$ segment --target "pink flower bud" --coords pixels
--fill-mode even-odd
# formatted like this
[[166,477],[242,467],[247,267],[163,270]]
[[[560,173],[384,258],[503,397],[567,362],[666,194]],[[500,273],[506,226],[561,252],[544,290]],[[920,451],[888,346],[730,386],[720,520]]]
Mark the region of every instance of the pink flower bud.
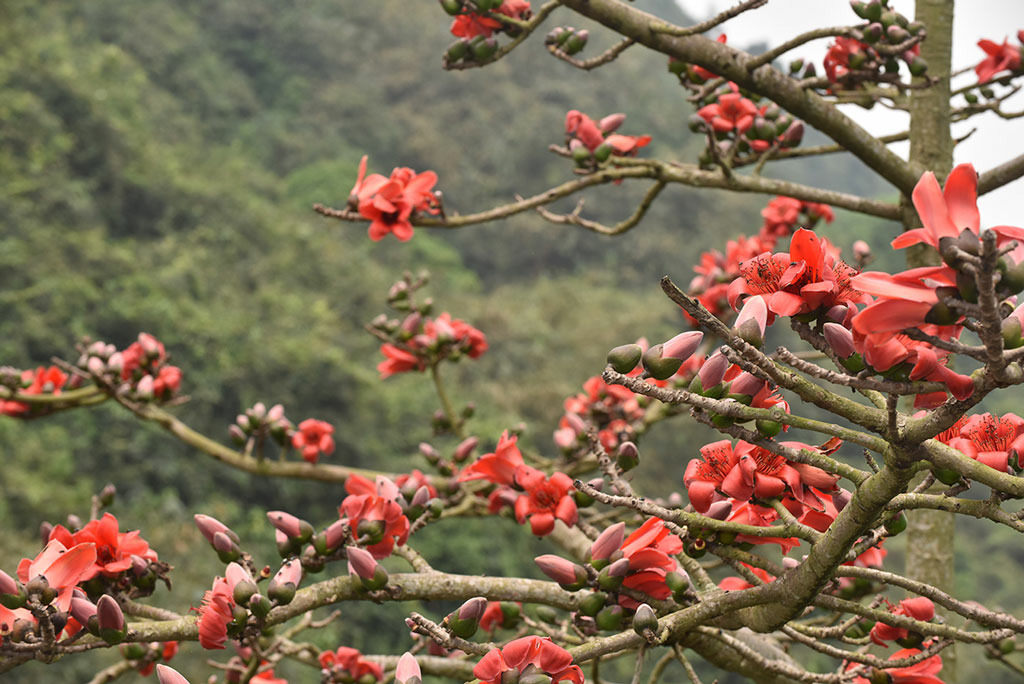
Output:
[[479,442],[479,438],[475,436],[471,436],[459,443],[454,452],[453,457],[456,463],[461,463],[471,456],[473,452],[476,448]]
[[301,581],[303,572],[301,564],[298,559],[292,559],[285,562],[274,576],[273,581],[283,584],[291,584],[298,587]]
[[172,668],[162,664],[156,664],[156,673],[159,684],[190,684],[187,679],[178,672]]
[[853,243],[852,248],[854,255],[858,258],[862,259],[871,255],[871,249],[869,244],[863,240],[858,240]]
[[202,514],[195,514],[194,519],[196,526],[208,542],[212,543],[214,535],[218,532],[224,533],[234,540],[238,540],[237,535],[221,522],[210,516]]
[[768,318],[768,310],[763,297],[749,297],[742,306],[734,325],[734,329],[740,337],[750,344],[756,347],[762,346]]
[[14,595],[19,593],[19,589],[15,580],[2,570],[0,570],[0,594]]
[[130,558],[132,563],[132,571],[137,577],[141,577],[147,573],[149,568],[149,564],[147,560],[133,553]]
[[87,599],[75,596],[71,598],[70,609],[71,615],[80,625],[87,626],[89,619],[97,615],[97,606]]
[[764,387],[767,382],[749,373],[744,371],[732,381],[729,390],[730,394],[736,394],[755,397]]
[[282,511],[270,511],[266,514],[268,519],[275,528],[292,538],[297,538],[302,535],[301,524],[303,521],[292,514]]
[[852,332],[838,323],[826,322],[823,327],[824,336],[827,342],[839,358],[846,359],[856,352]]
[[89,372],[94,376],[99,377],[103,375],[106,370],[106,366],[102,360],[94,356],[88,359],[86,366]]
[[586,432],[587,428],[587,424],[578,414],[570,412],[565,414],[565,419],[569,427],[573,429],[577,435]]
[[799,561],[793,558],[789,557],[784,557],[782,560],[782,566],[787,570],[793,569],[799,565]]
[[364,579],[370,580],[374,577],[378,564],[371,553],[359,547],[351,546],[346,547],[349,571]]
[[123,370],[123,356],[121,352],[112,353],[106,363],[108,369],[114,372],[119,373]]
[[268,410],[267,415],[267,420],[270,422],[276,422],[284,417],[284,408],[282,404],[276,404]]
[[575,445],[577,438],[577,433],[572,429],[568,427],[560,428],[553,433],[553,440],[556,446],[562,449],[567,449]]
[[160,350],[160,343],[150,334],[142,332],[138,337],[138,343],[147,357],[158,357]]
[[840,488],[836,493],[832,494],[832,501],[838,513],[842,511],[850,501],[852,498],[851,492]]
[[398,684],[420,684],[422,680],[421,670],[416,659],[410,652],[406,652],[400,658],[397,664],[395,674],[395,678]]
[[266,417],[267,411],[265,404],[262,402],[257,402],[249,411],[250,415],[256,420],[261,421]]
[[582,569],[574,563],[558,556],[550,554],[535,557],[535,562],[544,574],[562,585],[574,585],[579,579],[577,569],[583,573]]
[[599,121],[598,125],[602,133],[607,134],[612,132],[619,128],[626,118],[626,114],[622,113],[614,113],[604,117]]
[[233,553],[237,548],[232,539],[226,534],[222,532],[217,532],[213,535],[212,542],[213,546],[219,553]]
[[683,361],[689,359],[699,346],[703,338],[703,332],[699,331],[689,331],[677,335],[663,344],[662,356],[665,358],[671,358]]
[[136,395],[141,398],[152,398],[154,394],[154,378],[150,375],[146,375],[141,378],[136,387]]
[[415,507],[424,507],[430,502],[430,488],[426,485],[421,485],[415,492],[410,502],[410,506]]
[[343,542],[348,526],[345,520],[337,520],[327,527],[325,531],[326,545],[328,550],[337,548]]
[[487,599],[483,597],[475,597],[463,603],[458,610],[457,615],[459,620],[479,620],[487,606]]
[[625,523],[621,522],[613,525],[604,530],[593,543],[590,549],[591,558],[602,560],[607,559],[620,548],[624,537]]
[[726,372],[731,365],[727,358],[719,351],[705,361],[698,374],[703,391],[706,391],[720,384],[724,378]]
[[421,442],[418,448],[420,453],[431,463],[435,463],[439,460],[440,456],[436,449],[430,444],[425,442]]
[[418,331],[422,323],[423,318],[421,313],[414,311],[405,317],[402,322],[400,328],[401,331],[411,336]]

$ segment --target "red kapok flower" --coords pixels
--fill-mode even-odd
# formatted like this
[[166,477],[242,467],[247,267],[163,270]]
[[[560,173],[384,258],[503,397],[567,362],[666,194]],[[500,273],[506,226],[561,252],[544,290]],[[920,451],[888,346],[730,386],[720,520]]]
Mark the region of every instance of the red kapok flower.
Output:
[[[901,600],[898,605],[894,607],[890,606],[890,613],[897,615],[909,617],[920,621],[927,622],[933,619],[935,615],[934,605],[930,599],[923,597]],[[896,627],[877,621],[870,631],[871,640],[876,644],[887,647],[887,642],[907,638],[908,632],[907,628]]]
[[410,524],[401,507],[394,499],[400,495],[396,486],[385,478],[378,478],[377,494],[348,495],[339,508],[339,514],[349,522],[350,528],[359,540],[365,536],[370,537],[364,547],[378,560],[390,555],[396,542],[404,545],[409,533]]
[[754,103],[750,100],[741,96],[738,92],[730,92],[720,96],[716,102],[703,107],[696,113],[702,118],[717,132],[731,132],[744,133],[750,128],[758,111]]
[[[679,553],[683,547],[682,540],[676,535],[671,533],[665,525],[664,521],[656,517],[650,517],[640,528],[624,539],[621,548],[624,557],[629,560],[629,571],[622,585],[640,591],[655,599],[665,599],[672,593],[665,581],[666,573],[679,570],[679,564],[672,556]],[[628,597],[620,596],[620,604],[627,608],[635,608],[639,603]]]
[[[942,661],[940,656],[936,654],[913,665],[896,668],[889,668],[884,670],[892,684],[945,684],[942,680],[935,676],[942,669]],[[915,656],[921,653],[921,649],[902,649],[890,656],[889,660],[898,660]],[[852,681],[856,684],[871,684],[866,677],[857,677]],[[847,667],[848,670],[859,665],[852,661]]]
[[371,221],[368,231],[371,240],[378,241],[388,234],[393,233],[399,241],[406,241],[412,238],[413,228],[410,219],[414,211],[436,212],[436,199],[431,190],[438,180],[436,172],[428,171],[417,174],[407,167],[396,167],[388,178],[378,174],[365,175],[367,159],[365,155],[360,162],[356,184],[350,194],[349,203],[354,206],[361,216]]
[[1024,452],[1024,420],[1011,412],[1000,417],[987,413],[964,418],[960,424],[959,435],[943,441],[970,457],[1001,472],[1006,472],[1011,459],[1018,461],[1020,453]]
[[207,650],[223,649],[227,638],[228,626],[234,619],[233,610],[235,603],[233,592],[236,584],[242,581],[254,582],[247,570],[237,563],[231,562],[226,569],[226,576],[216,578],[211,589],[204,593],[197,621],[200,644]]
[[537,536],[544,536],[552,532],[557,518],[570,527],[576,523],[578,515],[577,507],[573,496],[574,488],[572,478],[562,472],[555,472],[549,477],[545,477],[543,472],[529,466],[523,465],[517,468],[514,476],[516,484],[524,489],[526,493],[520,496],[515,502],[514,509],[517,521],[520,525],[529,520],[532,533]]
[[[488,37],[505,26],[499,21],[490,17],[471,12],[456,16],[450,28],[451,34],[468,40],[478,35]],[[501,5],[492,11],[512,18],[527,19],[530,14],[530,0],[504,0]]]
[[316,463],[321,454],[328,455],[334,452],[335,446],[333,435],[334,427],[325,421],[310,418],[301,422],[292,437],[292,446],[301,451],[303,459],[311,463]]
[[1011,46],[1005,38],[1002,44],[997,44],[990,40],[984,39],[979,41],[977,45],[988,55],[974,68],[978,78],[979,83],[984,83],[990,80],[997,74],[1003,71],[1017,71],[1021,66],[1021,53],[1019,47]]
[[324,651],[319,655],[318,660],[323,669],[348,673],[352,680],[357,681],[364,675],[369,674],[379,681],[384,677],[380,665],[364,658],[358,649],[342,646],[335,651]]
[[516,469],[524,463],[522,455],[516,445],[517,439],[515,435],[510,436],[507,430],[502,433],[494,453],[483,454],[477,461],[463,469],[458,476],[458,482],[484,479],[496,484],[511,485],[515,482]]
[[105,513],[101,519],[89,521],[79,532],[71,533],[62,525],[55,526],[49,536],[49,540],[58,540],[68,548],[77,544],[90,543],[95,544],[96,554],[95,564],[81,577],[80,581],[88,580],[99,574],[109,577],[116,577],[132,567],[132,556],[137,556],[147,561],[158,561],[157,554],[140,535],[140,531],[120,532],[118,520],[111,513]]
[[57,540],[51,540],[34,559],[23,558],[19,563],[17,570],[18,579],[24,584],[40,576],[45,578],[50,588],[58,592],[55,602],[60,611],[68,611],[75,586],[91,572],[96,560],[96,546],[92,543],[77,544],[69,548]]
[[521,671],[531,664],[552,678],[552,684],[562,681],[569,681],[575,684],[583,684],[583,674],[579,666],[572,664],[572,657],[569,652],[555,644],[548,637],[528,636],[511,641],[501,649],[496,648],[487,653],[474,667],[473,675],[484,684],[500,684],[504,672],[512,670]]
[[853,55],[864,52],[870,48],[865,44],[855,39],[843,37],[837,37],[835,43],[830,46],[823,63],[827,78],[830,82],[835,83],[844,78],[850,69],[850,59]]

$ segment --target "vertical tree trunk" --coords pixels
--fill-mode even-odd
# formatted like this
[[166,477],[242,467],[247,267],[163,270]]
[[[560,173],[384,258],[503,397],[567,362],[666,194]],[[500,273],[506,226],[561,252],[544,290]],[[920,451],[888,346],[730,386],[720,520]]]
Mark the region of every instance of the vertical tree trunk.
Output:
[[[954,0],[916,0],[915,19],[926,24],[927,37],[921,46],[921,54],[928,64],[927,77],[939,80],[929,88],[911,91],[910,160],[944,179],[952,167],[953,142],[950,127],[950,80]],[[954,514],[938,511],[914,511],[908,516],[906,574],[908,578],[928,583],[952,593],[954,576]],[[908,267],[937,263],[937,253],[923,245],[907,255]],[[954,646],[943,652],[942,679],[950,684],[957,682]],[[906,230],[919,226],[920,222],[911,204],[904,198],[904,223]]]

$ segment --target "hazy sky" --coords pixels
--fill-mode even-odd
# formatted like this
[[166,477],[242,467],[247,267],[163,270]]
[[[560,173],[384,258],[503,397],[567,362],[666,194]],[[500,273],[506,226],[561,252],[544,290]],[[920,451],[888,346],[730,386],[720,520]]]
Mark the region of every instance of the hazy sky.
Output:
[[[811,28],[850,24],[861,21],[850,8],[847,0],[770,0],[766,6],[743,14],[708,34],[713,36],[725,32],[730,43],[742,47],[759,41],[774,45]],[[976,44],[979,39],[988,38],[1000,43],[1006,36],[1016,45],[1016,31],[1024,28],[1024,0],[961,0],[955,13],[953,62],[954,70],[976,64],[985,56]],[[953,127],[957,138],[976,126],[976,133],[955,148],[955,163],[972,162],[981,173],[1024,152],[1024,118],[1006,121],[991,113],[985,113]],[[1006,224],[1024,226],[1024,178],[984,196],[979,201],[983,226]],[[892,133],[907,129],[908,115],[877,106],[870,111],[854,106],[843,106],[844,111],[875,134]],[[707,17],[734,5],[738,0],[679,0],[679,4],[692,15]],[[813,61],[822,74],[821,61],[830,40],[811,42],[789,54]],[[913,20],[913,0],[890,0],[890,6]],[[1005,109],[1012,111],[1024,109],[1024,91],[1007,102]],[[954,80],[954,88],[976,81],[975,73],[971,72]],[[902,143],[891,147],[905,157],[909,145]],[[965,104],[962,98],[955,98],[954,106]]]

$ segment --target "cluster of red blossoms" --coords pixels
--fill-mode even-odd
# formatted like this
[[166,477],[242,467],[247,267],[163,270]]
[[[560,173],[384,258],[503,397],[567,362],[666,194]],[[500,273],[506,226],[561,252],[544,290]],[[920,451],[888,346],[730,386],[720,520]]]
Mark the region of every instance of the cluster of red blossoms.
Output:
[[[736,85],[731,82],[725,87],[714,92],[709,102],[698,110],[690,125],[691,129],[697,132],[704,128],[709,129],[717,145],[716,153],[722,156],[749,153],[761,154],[775,148],[790,148],[798,146],[802,140],[804,132],[804,124],[785,113],[777,106],[770,104],[759,106],[752,100],[744,96]],[[702,166],[708,167],[713,163],[713,157],[708,150],[699,158]]]
[[474,666],[473,675],[484,684],[500,684],[504,681],[517,681],[516,673],[520,678],[533,673],[541,673],[548,676],[553,684],[562,681],[567,681],[573,684],[583,684],[584,678],[581,668],[571,663],[573,659],[570,653],[553,642],[549,637],[527,636],[512,641],[501,648],[492,649]]
[[549,477],[541,471],[526,464],[516,444],[517,438],[504,431],[494,452],[483,455],[475,462],[464,468],[457,478],[459,482],[478,480],[485,480],[499,486],[489,497],[491,512],[498,510],[507,502],[511,502],[519,525],[529,521],[532,533],[538,536],[549,535],[554,528],[555,520],[560,520],[568,526],[574,525],[578,517],[577,505],[573,496],[574,488],[572,479],[564,473],[556,472]]
[[335,651],[324,651],[319,654],[318,661],[325,677],[325,681],[332,682],[355,682],[362,684],[383,679],[383,673],[380,665],[364,658],[360,651],[354,648],[342,646]]
[[[903,52],[898,55],[908,66],[911,76],[921,76],[926,72],[927,64],[920,56],[919,42],[913,42],[914,37],[923,36],[924,26],[919,22],[911,22],[905,17],[887,6],[888,0],[865,2],[853,0],[850,6],[860,17],[868,21],[867,25],[858,28],[852,37],[843,36],[837,37],[824,58],[824,67],[828,80],[845,88],[856,88],[863,82],[877,81],[882,73],[895,74],[899,69],[899,64],[892,48],[898,47]],[[884,46],[891,49],[875,50],[875,45]],[[910,47],[905,46],[913,41]]]
[[530,0],[476,0],[475,5],[478,10],[489,10],[490,14],[465,10],[462,0],[449,0],[448,5],[444,8],[451,13],[458,12],[450,28],[451,34],[464,39],[471,39],[477,36],[490,37],[496,32],[503,30],[507,26],[490,15],[497,14],[517,19],[528,19],[531,13]]
[[1007,38],[1000,45],[990,40],[984,39],[978,42],[978,46],[988,55],[974,69],[978,78],[979,83],[986,83],[1003,72],[1017,73],[1021,70],[1022,62],[1022,54],[1024,54],[1024,30],[1019,30],[1017,34],[1017,40],[1023,45],[1019,46],[1010,45]]
[[[12,370],[12,375],[16,375],[16,380],[11,388],[21,394],[29,395],[46,394],[58,396],[67,382],[69,376],[55,366],[45,367],[41,366],[34,370],[28,369],[18,374]],[[0,415],[4,415],[20,417],[29,414],[31,409],[30,405],[23,402],[0,399]]]
[[375,483],[354,473],[346,480],[345,489],[348,494],[339,507],[339,513],[359,542],[376,560],[390,556],[396,543],[400,545],[405,543],[410,529],[410,523],[400,502],[403,498],[400,488],[388,478],[379,475]]
[[569,149],[578,165],[586,165],[595,161],[604,162],[613,154],[619,156],[631,156],[636,154],[638,149],[650,144],[651,136],[647,135],[637,136],[623,135],[615,132],[625,120],[626,115],[621,113],[608,115],[596,122],[587,115],[576,110],[571,110],[566,114],[565,127]]
[[1015,471],[1020,472],[1024,463],[1020,456],[1024,453],[1024,419],[1012,413],[996,416],[989,413],[962,417],[953,425],[935,438],[973,459],[1001,472],[1006,472],[1011,465]]
[[727,242],[724,254],[716,250],[702,253],[698,264],[694,268],[697,274],[689,284],[689,294],[698,299],[704,307],[714,315],[723,318],[732,312],[728,304],[728,293],[730,284],[741,276],[741,265],[759,255],[773,250],[780,239],[787,237],[798,227],[812,228],[822,218],[829,224],[835,218],[830,206],[823,204],[806,202],[788,197],[779,196],[772,199],[761,213],[765,221],[755,237],[740,236]]
[[395,167],[388,178],[378,173],[366,176],[367,156],[363,156],[360,162],[357,180],[348,197],[348,207],[370,221],[368,233],[371,240],[378,241],[392,232],[399,241],[408,241],[413,235],[413,227],[411,222],[414,212],[439,213],[439,202],[431,190],[438,180],[436,172],[426,171],[418,174],[408,167]]
[[435,318],[423,317],[419,312],[412,312],[397,328],[381,333],[390,334],[392,341],[381,345],[381,352],[386,358],[377,365],[381,380],[398,373],[414,371],[422,371],[443,359],[456,360],[464,356],[477,360],[489,347],[484,333],[460,319],[454,319],[446,311]]

